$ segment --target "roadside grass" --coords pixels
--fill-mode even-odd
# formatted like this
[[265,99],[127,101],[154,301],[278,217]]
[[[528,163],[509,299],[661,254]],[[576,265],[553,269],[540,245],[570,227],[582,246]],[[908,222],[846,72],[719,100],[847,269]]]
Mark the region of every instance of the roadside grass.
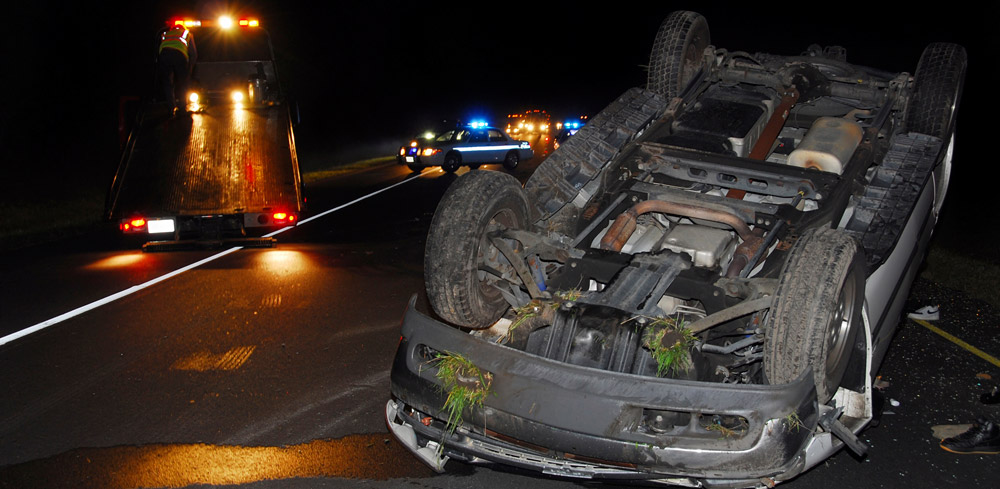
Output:
[[354,162],[325,169],[303,172],[302,177],[303,182],[307,185],[343,174],[362,170],[373,167],[395,162],[395,156],[383,156]]

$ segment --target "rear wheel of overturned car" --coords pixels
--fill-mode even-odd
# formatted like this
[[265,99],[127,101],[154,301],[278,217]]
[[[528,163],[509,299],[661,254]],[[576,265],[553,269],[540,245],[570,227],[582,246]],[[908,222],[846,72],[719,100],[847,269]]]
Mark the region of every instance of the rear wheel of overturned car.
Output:
[[935,185],[935,213],[939,213],[949,184],[951,169],[951,159],[954,141],[954,123],[962,93],[967,66],[967,53],[961,45],[947,43],[932,43],[925,48],[918,63],[914,78],[915,89],[913,99],[907,117],[907,126],[910,131],[930,135],[940,138],[946,146],[946,155],[942,162],[934,169]]
[[442,198],[432,219],[425,249],[425,280],[429,300],[435,311],[444,319],[459,326],[474,328],[484,328],[498,320],[509,306],[498,288],[508,287],[508,283],[497,275],[507,266],[506,258],[491,242],[491,234],[506,229],[524,229],[527,223],[528,201],[517,179],[507,173],[492,171],[467,172],[453,183]]
[[506,155],[504,160],[503,165],[507,170],[514,170],[518,166],[520,159],[519,154],[515,151],[509,151]]
[[689,83],[705,66],[704,50],[710,45],[710,33],[707,21],[701,14],[689,11],[674,11],[661,24],[651,50],[647,83],[648,90],[665,96],[669,99],[679,96]]
[[462,163],[460,155],[456,152],[451,152],[446,155],[444,160],[441,166],[442,170],[448,173],[453,173],[458,170]]
[[783,269],[765,325],[766,336],[764,360],[764,371],[770,384],[781,384],[793,381],[811,366],[819,403],[826,403],[839,387],[849,362],[854,342],[862,325],[865,278],[863,254],[854,238],[839,230],[823,228],[812,230],[801,236],[792,249]]

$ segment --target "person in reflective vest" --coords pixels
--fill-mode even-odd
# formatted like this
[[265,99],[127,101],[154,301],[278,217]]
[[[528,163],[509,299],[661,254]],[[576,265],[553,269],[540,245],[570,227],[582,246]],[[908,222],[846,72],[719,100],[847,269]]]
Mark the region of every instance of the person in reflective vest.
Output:
[[188,80],[191,70],[197,58],[197,53],[192,32],[181,25],[174,25],[166,30],[161,36],[158,55],[157,72],[160,90],[159,95],[162,100],[179,109],[183,110]]

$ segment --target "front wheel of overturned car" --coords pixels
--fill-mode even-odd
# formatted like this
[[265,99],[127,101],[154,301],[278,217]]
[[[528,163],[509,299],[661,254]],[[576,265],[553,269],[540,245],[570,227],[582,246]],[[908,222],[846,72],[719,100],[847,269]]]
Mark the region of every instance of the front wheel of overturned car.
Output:
[[819,403],[829,401],[840,385],[854,349],[853,344],[862,326],[862,313],[865,279],[863,254],[854,238],[839,230],[824,228],[806,232],[794,245],[784,266],[765,325],[766,336],[764,360],[765,374],[771,384],[781,384],[793,381],[811,366]]
[[499,276],[509,264],[504,256],[491,242],[492,235],[505,229],[523,229],[527,226],[528,204],[526,196],[517,179],[507,173],[492,171],[480,171],[465,173],[453,183],[442,198],[432,219],[425,249],[425,281],[429,299],[434,310],[444,319],[459,326],[474,328],[488,327],[504,313],[508,306],[498,287],[506,287],[508,283]]

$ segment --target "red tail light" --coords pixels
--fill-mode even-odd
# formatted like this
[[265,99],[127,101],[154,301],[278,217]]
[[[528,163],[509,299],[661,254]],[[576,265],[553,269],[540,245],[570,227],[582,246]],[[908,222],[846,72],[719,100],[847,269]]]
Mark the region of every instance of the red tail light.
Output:
[[146,226],[147,222],[144,218],[139,217],[121,221],[119,226],[121,231],[126,232],[140,232],[145,231]]

